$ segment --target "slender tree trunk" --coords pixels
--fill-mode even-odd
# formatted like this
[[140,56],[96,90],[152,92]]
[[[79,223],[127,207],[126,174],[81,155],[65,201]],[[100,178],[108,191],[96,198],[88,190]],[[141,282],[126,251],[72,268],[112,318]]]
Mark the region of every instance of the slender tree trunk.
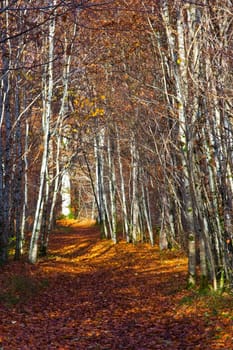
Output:
[[[6,263],[8,259],[8,250],[10,223],[10,217],[11,177],[12,168],[11,155],[11,123],[10,100],[10,55],[11,51],[10,44],[4,43],[1,45],[2,65],[1,92],[1,116],[0,133],[1,143],[0,145],[1,149],[0,154],[1,158],[0,171],[0,197],[1,201],[0,208],[1,213],[0,216],[0,263]],[[2,15],[5,16],[5,22],[3,30],[2,28],[1,38],[4,40],[9,29],[8,16],[7,11]],[[8,0],[2,1],[2,7],[4,8],[8,6]],[[5,140],[3,144],[2,140],[3,136]],[[4,127],[4,134],[3,131],[3,125]]]
[[108,153],[108,158],[109,178],[109,185],[110,201],[110,205],[111,219],[109,222],[109,224],[111,228],[111,237],[114,243],[117,243],[117,231],[116,233],[117,225],[117,219],[116,214],[117,216],[116,209],[116,177],[114,159],[114,142],[112,134],[110,130],[111,135],[108,135],[108,143],[107,147]]
[[146,195],[147,190],[145,188],[147,185],[146,177],[143,171],[141,171],[142,175],[140,180],[141,184],[141,193],[142,209],[143,215],[145,219],[147,230],[149,235],[149,239],[152,246],[154,245],[154,238],[153,233],[152,226],[149,213],[150,204]]
[[63,215],[67,217],[71,214],[71,186],[70,175],[68,169],[65,169],[65,170],[62,175],[61,184],[61,189],[62,207],[62,215]]
[[121,156],[120,139],[120,138],[117,126],[116,127],[116,136],[117,148],[117,152],[119,168],[120,179],[121,197],[121,202],[122,212],[123,216],[124,230],[126,237],[127,242],[130,242],[130,236],[128,218],[128,214],[126,197],[125,186],[125,181],[124,177],[122,160]]
[[97,131],[97,134],[95,138],[95,143],[94,147],[96,163],[96,193],[98,200],[99,214],[98,218],[98,222],[100,225],[102,234],[103,234],[107,237],[108,235],[106,223],[106,217],[107,213],[106,202],[104,184],[104,157],[103,152],[105,136],[105,129],[103,128],[99,131]]
[[43,78],[46,80],[44,85],[45,93],[45,106],[42,123],[43,123],[43,150],[41,167],[40,174],[40,182],[36,210],[29,251],[29,261],[36,264],[38,252],[38,240],[40,235],[41,223],[41,218],[43,211],[43,200],[45,187],[46,175],[49,152],[50,128],[51,110],[53,91],[53,68],[54,46],[55,24],[55,17],[50,21],[49,28],[48,59],[49,61],[45,77]]
[[28,207],[28,155],[29,147],[28,143],[29,135],[29,124],[28,119],[26,116],[25,129],[25,138],[24,153],[23,157],[24,165],[24,178],[23,203],[22,213],[21,230],[20,248],[21,256],[23,253],[23,248],[25,233],[26,219]]
[[[57,198],[61,184],[60,163],[61,144],[61,140],[62,136],[61,135],[64,117],[65,117],[67,112],[68,106],[67,107],[68,102],[68,98],[69,92],[68,90],[70,77],[71,55],[72,51],[72,45],[71,45],[69,54],[67,54],[69,44],[67,38],[65,41],[65,55],[64,60],[65,62],[63,72],[63,90],[61,104],[59,112],[57,124],[55,129],[56,139],[56,145],[55,168],[55,176],[53,192],[50,211],[49,215],[48,230],[47,237],[45,242],[46,246],[45,250],[47,251],[48,241],[51,230],[53,226],[54,218],[55,207],[57,202]],[[74,24],[73,37],[75,37],[77,29],[76,23]],[[71,199],[70,204],[71,206]]]
[[22,252],[23,242],[21,233],[22,215],[22,211],[24,204],[22,201],[23,194],[22,191],[23,169],[22,148],[21,141],[22,143],[21,136],[22,138],[21,131],[21,122],[18,118],[20,114],[20,104],[19,85],[20,77],[18,73],[17,78],[15,96],[15,107],[16,123],[15,140],[14,142],[17,148],[16,151],[17,159],[15,162],[17,166],[15,173],[15,179],[14,183],[15,183],[14,195],[15,199],[13,204],[15,215],[15,231],[16,238],[15,255],[15,259],[19,261]]
[[139,239],[140,234],[139,219],[139,212],[138,191],[138,152],[136,148],[136,144],[135,137],[136,136],[132,135],[130,143],[132,173],[132,189],[131,210],[131,232],[133,243],[137,243]]
[[188,118],[187,110],[188,111],[187,105],[189,92],[187,69],[187,63],[188,57],[186,56],[185,39],[184,29],[185,23],[183,13],[184,9],[181,5],[177,9],[177,17],[176,21],[177,33],[177,51],[175,48],[174,36],[171,29],[171,23],[169,11],[168,2],[165,0],[161,2],[163,19],[165,27],[170,54],[172,61],[172,67],[175,84],[175,89],[177,98],[178,110],[179,133],[178,136],[181,152],[180,153],[182,167],[183,177],[181,184],[181,191],[183,198],[183,205],[182,207],[183,217],[185,221],[185,230],[187,233],[188,238],[189,262],[189,274],[188,281],[189,285],[195,285],[196,265],[196,249],[195,251],[196,242],[194,223],[194,215],[195,215],[191,190],[193,180],[190,159],[192,159],[192,144],[190,126],[191,128],[192,118]]

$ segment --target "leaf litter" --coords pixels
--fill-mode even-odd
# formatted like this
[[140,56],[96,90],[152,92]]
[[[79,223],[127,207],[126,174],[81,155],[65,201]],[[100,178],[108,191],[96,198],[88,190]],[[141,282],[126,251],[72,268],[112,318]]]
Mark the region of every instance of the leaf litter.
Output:
[[23,261],[10,263],[2,268],[0,280],[1,287],[0,296],[0,349],[5,350],[35,350],[39,349],[60,350],[122,350],[168,350],[221,349],[228,350],[233,349],[233,304],[231,296],[210,296],[200,297],[186,289],[187,260],[180,251],[159,252],[158,246],[151,247],[147,244],[130,245],[121,240],[116,246],[110,240],[101,240],[98,228],[88,221],[63,220],[51,236],[50,243],[49,256],[40,260],[36,265],[31,265]]

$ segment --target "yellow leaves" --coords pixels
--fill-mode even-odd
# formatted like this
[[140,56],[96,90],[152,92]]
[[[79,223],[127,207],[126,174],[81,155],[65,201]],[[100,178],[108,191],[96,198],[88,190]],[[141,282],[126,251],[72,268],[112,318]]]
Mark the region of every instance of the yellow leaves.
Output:
[[32,75],[30,71],[26,73],[21,72],[21,74],[25,80],[29,81],[33,81],[34,80],[34,76]]
[[186,58],[177,57],[176,61],[177,65],[179,65],[183,67],[183,68],[187,66],[187,62]]
[[85,97],[79,96],[74,100],[74,106],[81,109],[87,107],[93,106],[94,102]]
[[34,78],[31,74],[27,74],[26,76],[28,81],[33,81],[34,79]]
[[104,109],[100,108],[95,108],[97,109],[93,110],[91,116],[94,117],[99,116],[103,116],[104,114]]
[[134,47],[140,47],[140,43],[141,42],[137,41],[134,43]]
[[90,98],[83,96],[78,96],[74,99],[73,103],[75,108],[75,114],[86,118],[101,117],[103,116],[105,112],[103,107],[101,106],[106,99],[106,95],[101,95],[97,97]]

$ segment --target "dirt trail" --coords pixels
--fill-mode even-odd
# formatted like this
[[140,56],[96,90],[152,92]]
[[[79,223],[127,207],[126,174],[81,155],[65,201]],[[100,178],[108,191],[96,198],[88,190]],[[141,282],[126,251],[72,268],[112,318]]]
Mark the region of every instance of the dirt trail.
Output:
[[232,323],[227,317],[219,320],[218,315],[208,315],[208,310],[199,309],[195,302],[189,303],[188,293],[185,289],[187,262],[178,252],[160,253],[157,247],[151,248],[148,244],[131,245],[121,241],[117,246],[106,240],[100,240],[99,230],[87,222],[70,221],[62,224],[51,237],[49,257],[41,260],[35,267],[26,263],[7,265],[2,274],[25,274],[25,281],[29,280],[37,287],[30,292],[25,288],[26,298],[20,295],[21,299],[14,305],[0,304],[1,317],[0,324],[0,349],[5,350],[63,349],[94,350],[154,350],[158,349],[167,350],[221,349],[228,350],[233,349],[230,331]]

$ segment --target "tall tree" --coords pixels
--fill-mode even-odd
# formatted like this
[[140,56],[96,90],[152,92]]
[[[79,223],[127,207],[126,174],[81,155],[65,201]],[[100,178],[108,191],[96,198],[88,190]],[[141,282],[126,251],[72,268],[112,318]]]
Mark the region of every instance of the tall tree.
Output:
[[[44,194],[46,183],[47,170],[49,154],[50,128],[50,124],[52,109],[52,102],[54,83],[53,71],[54,51],[55,22],[56,17],[54,12],[52,19],[48,22],[48,36],[49,37],[45,38],[47,45],[45,45],[45,50],[49,49],[46,56],[49,63],[44,66],[44,72],[42,77],[43,93],[43,112],[42,116],[43,138],[43,149],[41,166],[40,175],[40,184],[35,215],[33,228],[30,245],[29,254],[29,261],[34,264],[37,260],[38,250],[38,241],[40,233],[41,223],[43,211],[44,201]],[[56,5],[56,0],[54,0],[52,5]]]

